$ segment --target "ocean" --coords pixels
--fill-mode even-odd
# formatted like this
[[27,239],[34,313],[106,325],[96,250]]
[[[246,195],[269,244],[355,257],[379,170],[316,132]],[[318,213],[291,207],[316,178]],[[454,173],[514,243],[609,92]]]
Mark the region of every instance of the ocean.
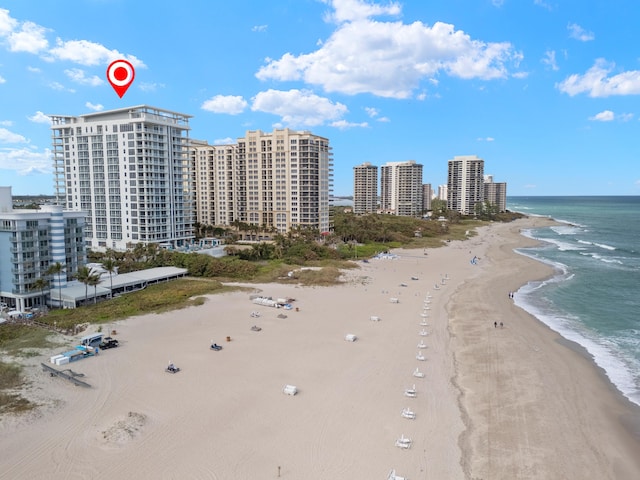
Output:
[[523,232],[528,236],[544,242],[540,247],[517,250],[518,252],[554,266],[557,272],[553,277],[541,282],[531,282],[520,289],[515,296],[516,304],[530,313],[564,337],[581,345],[588,351],[614,384],[628,399],[640,406],[640,220],[640,196],[573,196],[569,197],[507,197],[507,208],[512,211],[553,218],[562,225]]

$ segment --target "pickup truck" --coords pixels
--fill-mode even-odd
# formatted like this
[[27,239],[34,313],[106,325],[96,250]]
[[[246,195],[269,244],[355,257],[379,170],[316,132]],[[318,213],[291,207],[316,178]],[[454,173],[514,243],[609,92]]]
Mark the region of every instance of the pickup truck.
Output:
[[101,349],[105,349],[114,348],[119,346],[119,341],[111,337],[105,337],[101,343],[99,344],[99,348]]

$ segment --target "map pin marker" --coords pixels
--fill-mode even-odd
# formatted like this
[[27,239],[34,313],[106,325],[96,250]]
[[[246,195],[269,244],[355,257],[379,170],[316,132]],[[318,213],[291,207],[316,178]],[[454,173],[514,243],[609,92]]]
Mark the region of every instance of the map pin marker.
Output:
[[122,98],[133,81],[135,77],[135,71],[133,65],[126,60],[120,59],[112,62],[107,69],[107,79],[119,97]]

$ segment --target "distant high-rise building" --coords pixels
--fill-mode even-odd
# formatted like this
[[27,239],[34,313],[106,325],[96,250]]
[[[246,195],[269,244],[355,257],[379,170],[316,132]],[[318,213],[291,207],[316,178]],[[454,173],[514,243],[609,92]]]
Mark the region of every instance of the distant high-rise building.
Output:
[[228,226],[237,221],[246,223],[246,175],[244,161],[238,157],[238,144],[210,145],[205,141],[191,139],[189,144],[190,168],[193,172],[191,189],[194,197],[196,221],[201,225]]
[[507,182],[493,182],[493,175],[485,175],[484,180],[484,200],[497,207],[498,212],[502,212],[506,211]]
[[193,206],[188,188],[190,184],[187,151],[189,125],[188,121],[191,116],[144,105],[75,116],[51,115],[56,199],[58,204],[70,209],[86,211],[85,237],[88,245],[97,250],[109,248],[123,250],[139,243],[158,243],[179,246],[192,240]]
[[368,162],[364,163],[354,167],[354,187],[353,208],[355,214],[375,213],[377,211],[378,197],[378,167]]
[[448,162],[447,201],[447,208],[465,214],[469,214],[474,212],[475,205],[484,201],[484,160],[474,155],[469,156],[456,156]]
[[423,195],[423,204],[422,209],[423,211],[427,211],[431,210],[431,203],[433,194],[432,189],[431,183],[427,183],[422,185]]
[[259,130],[249,131],[233,145],[210,145],[201,141],[192,141],[190,147],[190,161],[194,174],[192,185],[196,200],[196,221],[202,224],[225,226],[233,225],[236,221],[255,226],[267,236],[275,232],[283,233],[295,228],[308,228],[327,233],[330,229],[329,199],[332,188],[332,154],[328,139],[315,135],[308,131],[296,131],[289,129],[276,129],[271,134]]
[[442,200],[447,201],[447,185],[439,185],[438,187],[437,198],[438,200]]
[[389,162],[381,167],[381,210],[386,213],[389,213],[401,216],[421,216],[423,203],[422,177],[423,165],[417,163],[413,160],[404,162]]
[[[42,307],[47,303],[46,298],[52,290],[56,290],[56,299],[51,299],[51,304],[62,306],[57,294],[58,289],[65,287],[68,281],[72,280],[79,267],[86,264],[86,251],[84,238],[85,212],[65,210],[60,205],[43,205],[37,210],[12,208],[11,187],[0,187],[0,276],[0,300],[12,309],[24,312],[27,307]],[[60,275],[48,275],[47,270],[58,262],[62,268]],[[35,282],[39,279],[51,279],[48,284],[38,286]]]

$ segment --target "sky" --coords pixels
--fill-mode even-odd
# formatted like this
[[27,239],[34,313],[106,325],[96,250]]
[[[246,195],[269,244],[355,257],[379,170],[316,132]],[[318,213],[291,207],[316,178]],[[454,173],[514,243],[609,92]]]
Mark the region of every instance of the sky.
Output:
[[[191,115],[189,136],[212,144],[233,143],[250,129],[271,132],[278,127],[306,130],[329,139],[333,151],[335,195],[353,195],[353,167],[367,161],[375,165],[412,160],[423,165],[423,181],[435,187],[447,181],[447,161],[458,155],[476,155],[485,160],[485,173],[506,184],[508,196],[553,195],[639,195],[640,187],[640,3],[636,0],[282,0],[186,1],[71,0],[0,0],[0,186],[11,186],[13,195],[54,194],[49,115],[77,115],[144,104]],[[121,99],[106,79],[107,65],[120,58],[128,61],[135,67],[135,79]]]

